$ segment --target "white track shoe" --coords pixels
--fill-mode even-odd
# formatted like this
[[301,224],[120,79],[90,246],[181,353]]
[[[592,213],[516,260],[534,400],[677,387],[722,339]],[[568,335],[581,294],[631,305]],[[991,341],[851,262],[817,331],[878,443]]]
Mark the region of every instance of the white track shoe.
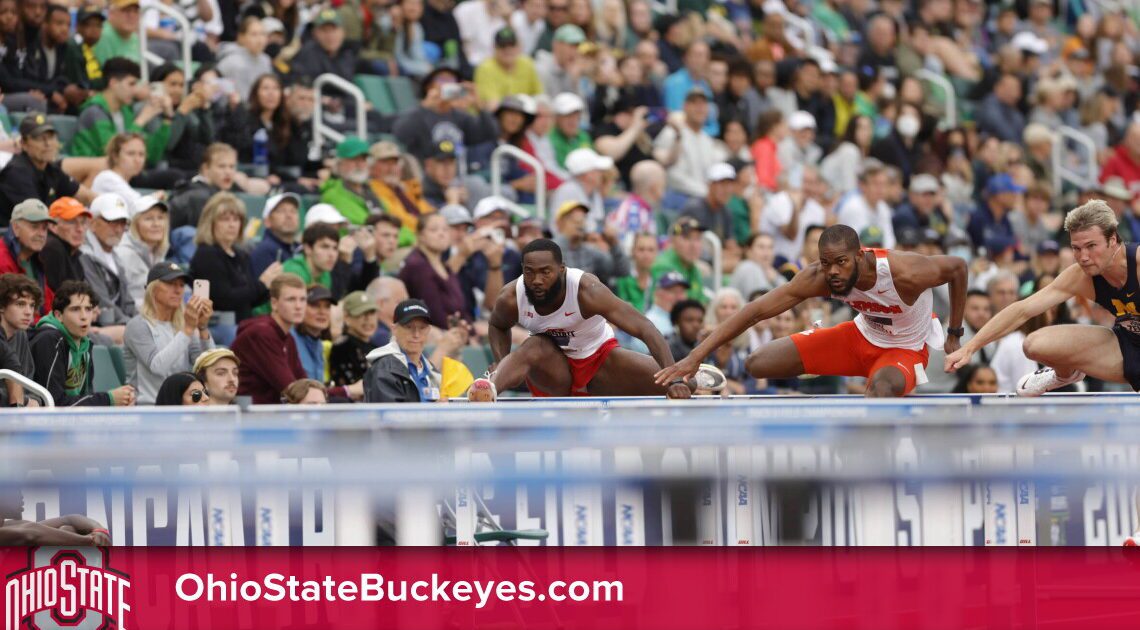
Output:
[[1027,397],[1035,397],[1056,389],[1081,381],[1087,375],[1080,371],[1075,371],[1067,378],[1059,378],[1053,368],[1042,368],[1024,376],[1019,380],[1016,391],[1018,396]]
[[718,392],[722,391],[727,385],[727,379],[723,372],[715,366],[710,364],[701,364],[693,378],[693,382],[697,389]]

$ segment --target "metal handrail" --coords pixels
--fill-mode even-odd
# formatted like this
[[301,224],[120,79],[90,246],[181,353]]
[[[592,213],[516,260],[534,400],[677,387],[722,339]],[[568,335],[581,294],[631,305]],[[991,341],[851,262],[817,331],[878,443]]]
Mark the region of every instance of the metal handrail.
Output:
[[956,98],[956,94],[953,86],[945,76],[924,68],[917,71],[915,75],[918,79],[928,81],[937,85],[941,88],[945,94],[945,109],[944,120],[948,128],[954,128],[958,126],[958,115]]
[[515,146],[508,144],[502,144],[493,151],[490,157],[490,180],[493,196],[501,196],[502,181],[502,173],[501,158],[505,154],[529,165],[534,171],[536,178],[535,200],[536,204],[535,216],[539,218],[545,223],[547,215],[546,200],[546,170],[541,161]]
[[[1053,179],[1054,193],[1060,193],[1063,182],[1068,181],[1082,189],[1086,189],[1098,180],[1097,149],[1095,142],[1086,134],[1074,128],[1067,126],[1061,126],[1055,131],[1059,137],[1054,140],[1052,147]],[[1081,145],[1085,148],[1088,160],[1087,167],[1083,173],[1071,169],[1064,164],[1066,144],[1065,139]]]
[[723,285],[723,247],[721,239],[712,231],[707,230],[702,233],[702,240],[710,245],[712,250],[713,278],[712,276],[713,283],[712,287],[714,295]]
[[309,155],[310,159],[315,161],[319,159],[324,138],[328,137],[335,142],[342,142],[346,136],[323,122],[322,90],[325,86],[330,84],[348,94],[356,100],[356,118],[357,136],[363,139],[367,139],[366,108],[366,99],[362,90],[351,82],[337,75],[330,73],[326,73],[318,76],[314,82],[315,100],[313,120],[313,137]]
[[189,20],[176,8],[159,3],[143,5],[140,10],[140,24],[138,34],[140,46],[140,57],[144,62],[140,64],[141,84],[149,83],[149,72],[148,61],[156,56],[148,52],[146,29],[142,22],[142,16],[148,11],[153,10],[173,19],[179,24],[180,30],[183,64],[182,69],[187,79],[188,86],[192,68],[192,50],[195,34]]
[[8,369],[0,369],[0,380],[12,380],[20,384],[27,390],[29,390],[43,401],[43,406],[48,408],[55,407],[54,398],[47,389],[38,383],[15,371]]

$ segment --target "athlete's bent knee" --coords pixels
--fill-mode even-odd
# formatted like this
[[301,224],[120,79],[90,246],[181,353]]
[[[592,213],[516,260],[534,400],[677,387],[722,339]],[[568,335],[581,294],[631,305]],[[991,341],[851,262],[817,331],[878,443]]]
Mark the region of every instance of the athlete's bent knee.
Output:
[[866,392],[866,397],[885,398],[890,398],[901,397],[905,395],[906,386],[905,382],[900,382],[900,379],[882,376],[878,376],[871,379]]
[[757,350],[748,356],[745,363],[745,368],[750,375],[754,377],[760,377],[763,369],[762,350]]
[[1024,355],[1029,359],[1040,362],[1045,352],[1045,347],[1047,342],[1043,336],[1044,330],[1039,330],[1033,332],[1024,339],[1022,350]]

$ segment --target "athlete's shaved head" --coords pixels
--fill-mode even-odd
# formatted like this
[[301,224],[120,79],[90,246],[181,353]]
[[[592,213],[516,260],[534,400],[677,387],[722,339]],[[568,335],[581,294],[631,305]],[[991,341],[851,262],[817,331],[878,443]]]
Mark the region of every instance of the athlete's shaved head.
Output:
[[521,254],[524,260],[529,253],[543,251],[550,252],[557,264],[562,264],[563,261],[561,249],[553,240],[544,238],[539,238],[531,241],[522,249]]
[[819,238],[819,248],[822,249],[829,246],[841,246],[848,251],[858,251],[861,247],[859,237],[855,230],[847,225],[837,224],[824,229]]

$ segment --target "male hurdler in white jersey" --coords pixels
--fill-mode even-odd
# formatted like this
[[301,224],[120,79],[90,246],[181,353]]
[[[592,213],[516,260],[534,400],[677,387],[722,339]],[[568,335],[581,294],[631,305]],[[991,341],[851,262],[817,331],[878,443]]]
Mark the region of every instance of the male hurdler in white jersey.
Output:
[[[641,313],[617,297],[593,275],[563,265],[560,247],[549,239],[535,239],[522,250],[523,276],[506,285],[498,295],[489,324],[489,340],[497,365],[488,378],[475,380],[469,391],[468,399],[478,401],[494,400],[496,393],[525,383],[535,397],[666,395],[671,398],[688,398],[695,389],[721,390],[727,380],[714,366],[695,366],[696,379],[675,378],[658,385],[653,376],[660,369],[674,364],[668,345],[656,327]],[[611,324],[646,343],[652,357],[618,347]],[[511,328],[517,324],[528,330],[532,336],[511,352]]]
[[[702,359],[758,322],[788,310],[808,298],[825,297],[843,301],[858,313],[854,320],[830,328],[809,330],[765,344],[748,358],[747,369],[755,378],[789,378],[805,374],[867,377],[866,397],[899,397],[910,392],[925,379],[929,345],[943,344],[948,355],[958,348],[967,287],[967,265],[961,258],[862,248],[855,230],[842,224],[825,229],[819,239],[819,261],[803,269],[792,280],[752,302],[722,324],[687,357],[657,374],[658,383],[693,374]],[[950,285],[951,306],[949,335],[944,335],[939,320],[932,314],[932,288],[946,283]]]

